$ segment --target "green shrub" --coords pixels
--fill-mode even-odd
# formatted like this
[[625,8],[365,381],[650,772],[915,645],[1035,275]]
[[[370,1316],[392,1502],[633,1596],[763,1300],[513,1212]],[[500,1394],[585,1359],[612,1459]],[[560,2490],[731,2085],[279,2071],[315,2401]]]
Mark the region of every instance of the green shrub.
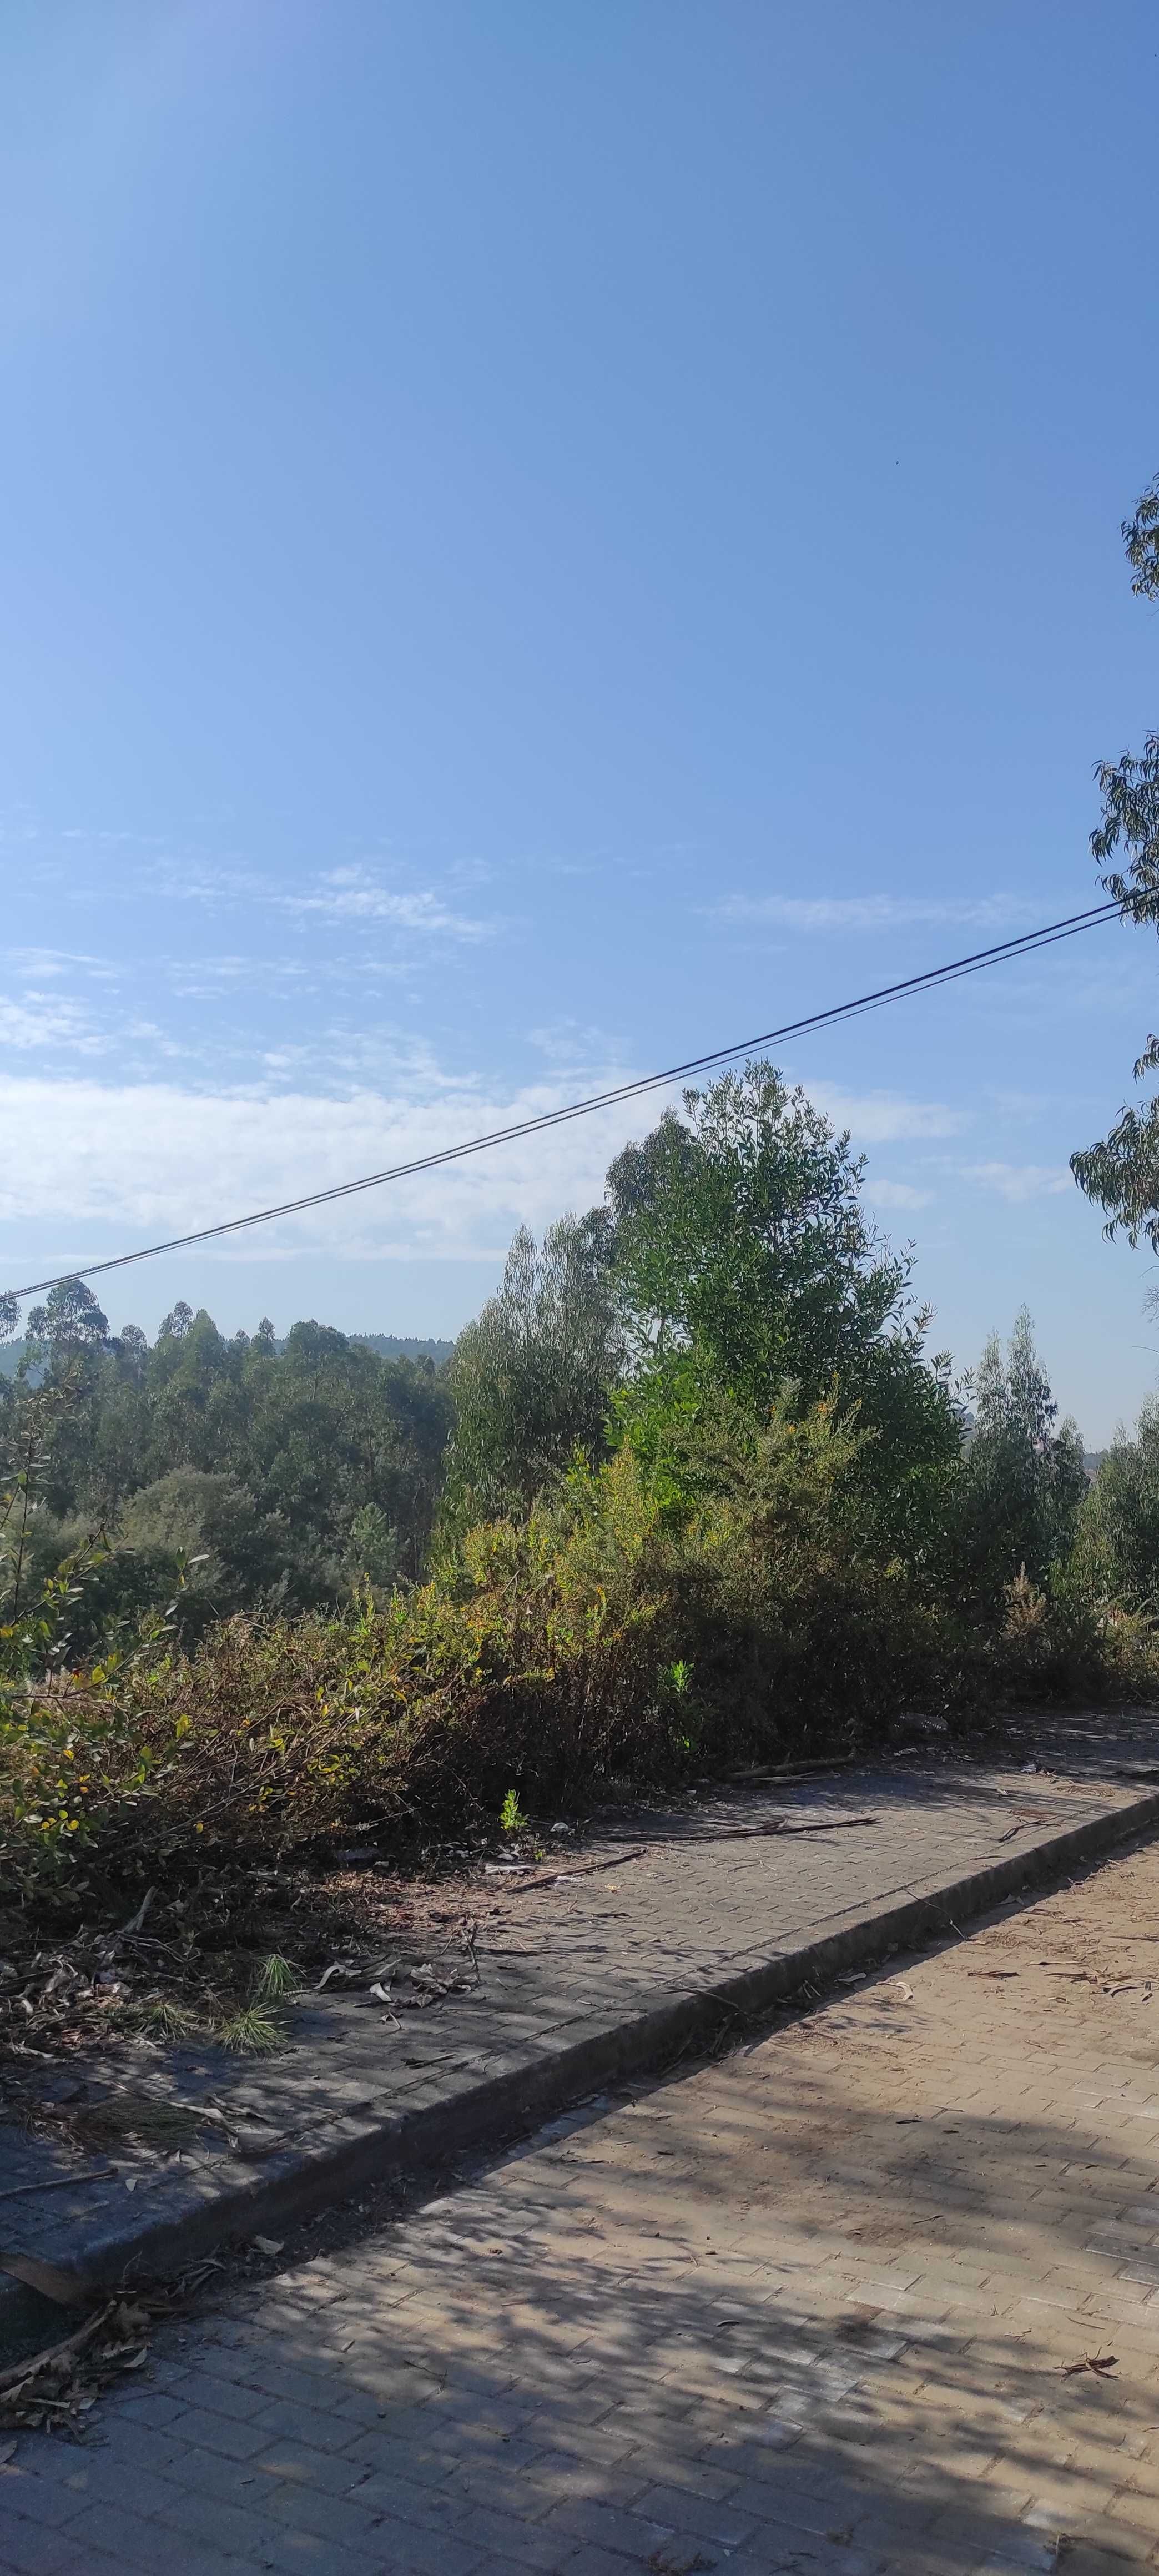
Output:
[[763,1421],[719,1393],[711,1404],[674,1418],[644,1456],[630,1437],[598,1468],[581,1459],[522,1516],[477,1524],[421,1588],[382,1594],[368,1579],[346,1613],[228,1617],[191,1645],[169,1630],[37,1683],[30,1649],[9,1683],[0,1732],[0,1858],[24,1883],[99,1858],[106,1868],[186,1870],[216,1856],[320,1848],[376,1825],[407,1832],[496,1818],[518,1781],[520,1809],[581,1800],[607,1783],[677,1780],[696,1768],[868,1741],[914,1704],[950,1713],[1000,1699],[1152,1693],[1159,1673],[1149,1621],[1099,1606],[1077,1565],[1055,1567],[1045,1588],[1022,1576],[1008,1588],[1002,1629],[975,1626],[925,1595],[919,1574],[882,1546],[879,1519],[859,1469],[868,1435],[826,1399],[799,1415],[778,1407]]
[[[610,1779],[677,1777],[688,1764],[784,1749],[819,1727],[848,1740],[906,1698],[936,1662],[936,1639],[900,1565],[874,1559],[844,1498],[862,1438],[823,1403],[797,1422],[778,1414],[763,1426],[723,1402],[693,1461],[674,1454],[650,1473],[628,1442],[598,1470],[581,1463],[522,1519],[479,1524],[427,1585],[380,1600],[369,1583],[347,1615],[225,1619],[188,1651],[170,1637],[158,1651],[100,1661],[7,1709],[2,1828],[28,1868],[32,1851],[63,1865],[72,1849],[138,1850],[175,1864],[224,1846],[242,1850],[318,1843],[372,1820],[400,1825],[496,1814],[513,1780],[540,1804],[575,1797]],[[85,1763],[85,1794],[75,1809],[59,1785]]]

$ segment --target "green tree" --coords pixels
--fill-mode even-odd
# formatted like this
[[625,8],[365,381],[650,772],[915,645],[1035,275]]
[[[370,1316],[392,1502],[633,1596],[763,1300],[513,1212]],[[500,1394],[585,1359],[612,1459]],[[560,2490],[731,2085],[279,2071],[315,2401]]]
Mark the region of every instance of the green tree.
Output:
[[1159,1398],[1151,1397],[1143,1404],[1133,1436],[1129,1439],[1120,1431],[1102,1459],[1080,1510],[1077,1543],[1078,1565],[1097,1596],[1135,1608],[1154,1609],[1159,1598]]
[[147,1337],[140,1327],[132,1323],[124,1325],[110,1346],[123,1364],[126,1374],[137,1383],[142,1383],[147,1364],[149,1349]]
[[50,1290],[46,1303],[31,1310],[27,1322],[27,1355],[36,1364],[59,1368],[79,1352],[90,1354],[106,1347],[109,1333],[108,1321],[95,1296],[80,1279],[68,1279]]
[[277,1515],[262,1514],[249,1491],[231,1476],[182,1466],[134,1494],[123,1516],[122,1535],[130,1548],[158,1552],[176,1564],[200,1559],[195,1590],[226,1612],[252,1603],[279,1587],[289,1553],[287,1528]]
[[353,1516],[345,1550],[345,1561],[352,1588],[367,1579],[379,1591],[389,1591],[395,1582],[399,1571],[399,1533],[391,1524],[380,1505],[370,1502],[360,1506]]
[[209,1315],[179,1304],[152,1348],[135,1326],[110,1338],[99,1310],[83,1289],[79,1297],[58,1295],[35,1320],[39,1336],[14,1379],[0,1378],[0,1432],[4,1451],[23,1456],[39,1390],[54,1398],[37,1416],[35,1495],[28,1545],[45,1575],[93,1533],[107,1533],[115,1549],[85,1581],[86,1634],[96,1636],[100,1621],[168,1601],[180,1553],[211,1556],[182,1617],[278,1601],[293,1610],[342,1601],[364,1573],[383,1589],[391,1579],[415,1580],[425,1569],[452,1407],[445,1377],[427,1361],[390,1360],[314,1321],[296,1325],[279,1351],[270,1326],[224,1338]]
[[449,1461],[449,1508],[453,1516],[490,1516],[528,1502],[551,1475],[565,1468],[577,1447],[594,1459],[604,1453],[610,1392],[621,1372],[623,1340],[621,1317],[609,1265],[610,1222],[605,1210],[565,1216],[548,1228],[538,1251],[529,1229],[520,1227],[511,1246],[500,1288],[460,1336],[447,1372],[456,1415]]
[[869,1224],[862,1201],[863,1162],[799,1089],[791,1092],[771,1064],[756,1062],[685,1098],[685,1119],[668,1110],[644,1143],[627,1147],[609,1170],[614,1273],[622,1297],[634,1366],[618,1409],[638,1448],[667,1414],[710,1413],[719,1391],[763,1415],[790,1389],[801,1409],[833,1394],[870,1437],[862,1448],[862,1476],[888,1506],[905,1549],[929,1511],[928,1494],[918,1507],[913,1479],[942,1474],[957,1457],[959,1434],[943,1365],[927,1363],[923,1345],[929,1317],[909,1298],[910,1257],[893,1253]]
[[977,1373],[975,1428],[965,1456],[959,1495],[959,1537],[961,1578],[967,1599],[975,1606],[996,1605],[1004,1588],[1023,1570],[1037,1584],[1070,1553],[1086,1484],[1082,1439],[1069,1416],[1056,1430],[1057,1405],[1034,1343],[1032,1319],[1025,1307],[1018,1314],[1005,1353],[997,1333],[989,1338]]
[[[1101,761],[1095,772],[1103,800],[1102,820],[1090,838],[1093,854],[1103,868],[1103,886],[1133,922],[1159,924],[1159,730],[1146,734],[1141,754],[1124,751],[1116,762]],[[1106,1137],[1071,1157],[1071,1167],[1082,1190],[1106,1211],[1109,1238],[1122,1231],[1133,1245],[1142,1234],[1159,1253],[1159,1097],[1136,1109],[1126,1104]],[[1122,524],[1135,595],[1159,603],[1159,477],[1140,498],[1134,517]],[[1137,1082],[1159,1069],[1159,1037],[1152,1032],[1134,1067]]]
[[799,1089],[791,1094],[771,1064],[756,1063],[724,1076],[705,1093],[685,1092],[685,1121],[669,1109],[644,1143],[627,1147],[610,1168],[607,1187],[614,1220],[614,1260],[638,1365],[695,1345],[710,1356],[720,1378],[751,1401],[766,1403],[788,1379],[809,1399],[825,1392],[833,1377],[850,1378],[899,1306],[906,1282],[906,1263],[887,1253],[867,1224],[861,1198],[863,1164]]
[[95,1296],[79,1278],[64,1280],[49,1292],[46,1302],[28,1314],[17,1402],[18,1415],[30,1409],[32,1385],[38,1381],[44,1394],[53,1398],[44,1413],[45,1433],[38,1470],[38,1506],[58,1513],[66,1509],[94,1447],[102,1407],[101,1385],[109,1347],[109,1323]]

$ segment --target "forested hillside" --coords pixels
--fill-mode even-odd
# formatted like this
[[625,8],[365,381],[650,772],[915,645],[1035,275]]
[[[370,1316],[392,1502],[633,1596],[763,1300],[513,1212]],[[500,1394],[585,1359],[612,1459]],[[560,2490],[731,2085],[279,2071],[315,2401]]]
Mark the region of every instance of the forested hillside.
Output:
[[176,1304],[151,1345],[131,1326],[114,1335],[92,1291],[67,1281],[27,1318],[21,1363],[0,1385],[7,1483],[0,1506],[0,1844],[25,1884],[97,1851],[147,1850],[162,1827],[167,1867],[219,1847],[280,1850],[370,1823],[493,1813],[508,1790],[532,1800],[583,1794],[597,1779],[655,1778],[819,1741],[865,1741],[914,1707],[951,1717],[1027,1695],[1156,1692],[1153,1614],[1159,1582],[1159,1407],[1105,1454],[1091,1483],[1077,1426],[1061,1422],[1024,1313],[966,1377],[935,1349],[909,1271],[866,1216],[861,1164],[817,1110],[766,1064],[752,1064],[686,1100],[612,1164],[600,1207],[515,1239],[501,1285],[448,1361],[387,1357],[315,1320],[223,1338],[209,1316]]
[[361,1342],[316,1322],[299,1322],[280,1346],[268,1322],[224,1340],[208,1314],[177,1304],[153,1344],[132,1325],[113,1336],[94,1295],[76,1281],[55,1291],[31,1319],[19,1370],[0,1390],[0,1420],[17,1449],[27,1424],[45,1425],[45,1444],[24,1551],[24,1598],[66,1558],[92,1553],[73,1633],[89,1638],[111,1619],[168,1598],[182,1576],[184,1631],[243,1607],[301,1609],[342,1600],[364,1574],[379,1584],[418,1577],[426,1562],[451,1414],[448,1386],[430,1359],[383,1359]]

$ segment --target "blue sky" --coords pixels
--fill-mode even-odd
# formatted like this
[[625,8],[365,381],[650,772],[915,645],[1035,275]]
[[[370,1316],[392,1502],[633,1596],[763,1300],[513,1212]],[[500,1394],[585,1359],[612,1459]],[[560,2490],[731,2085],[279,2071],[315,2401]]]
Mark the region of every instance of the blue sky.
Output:
[[[1143,1],[791,6],[748,0],[342,0],[11,0],[3,35],[0,469],[8,502],[0,599],[0,845],[8,968],[0,986],[0,1270],[14,1282],[334,1181],[835,1000],[1094,899],[1092,766],[1157,720],[1156,615],[1131,599],[1117,524],[1159,465],[1155,170],[1131,101],[1154,86],[1159,38]],[[916,1246],[918,1281],[960,1363],[1026,1299],[1061,1399],[1099,1442],[1155,1383],[1159,1327],[1142,1310],[1151,1257],[1107,1245],[1066,1164],[1114,1115],[1155,1012],[1151,936],[1119,927],[793,1047],[785,1067],[855,1133],[881,1225]],[[154,1325],[178,1294],[207,1304],[225,1328],[312,1312],[349,1328],[451,1333],[491,1287],[513,1227],[590,1201],[636,1110],[216,1250],[154,1262],[108,1287],[110,1318]]]

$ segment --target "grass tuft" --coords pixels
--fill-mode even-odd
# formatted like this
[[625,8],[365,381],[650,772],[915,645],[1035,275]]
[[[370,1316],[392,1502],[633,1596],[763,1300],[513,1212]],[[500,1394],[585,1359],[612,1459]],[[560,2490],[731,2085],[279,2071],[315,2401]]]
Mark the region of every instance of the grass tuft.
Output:
[[234,2053],[256,2056],[273,2054],[285,2044],[286,2033],[281,2023],[259,2004],[251,2003],[217,2026],[213,2034],[219,2045]]
[[252,1989],[253,2003],[273,2002],[291,1997],[300,1990],[300,1976],[291,1963],[278,1953],[271,1953],[264,1959],[255,1976]]
[[143,2019],[150,2035],[167,2040],[180,2040],[204,2035],[205,2023],[198,2014],[175,1999],[158,1998],[148,2001],[143,2010]]

